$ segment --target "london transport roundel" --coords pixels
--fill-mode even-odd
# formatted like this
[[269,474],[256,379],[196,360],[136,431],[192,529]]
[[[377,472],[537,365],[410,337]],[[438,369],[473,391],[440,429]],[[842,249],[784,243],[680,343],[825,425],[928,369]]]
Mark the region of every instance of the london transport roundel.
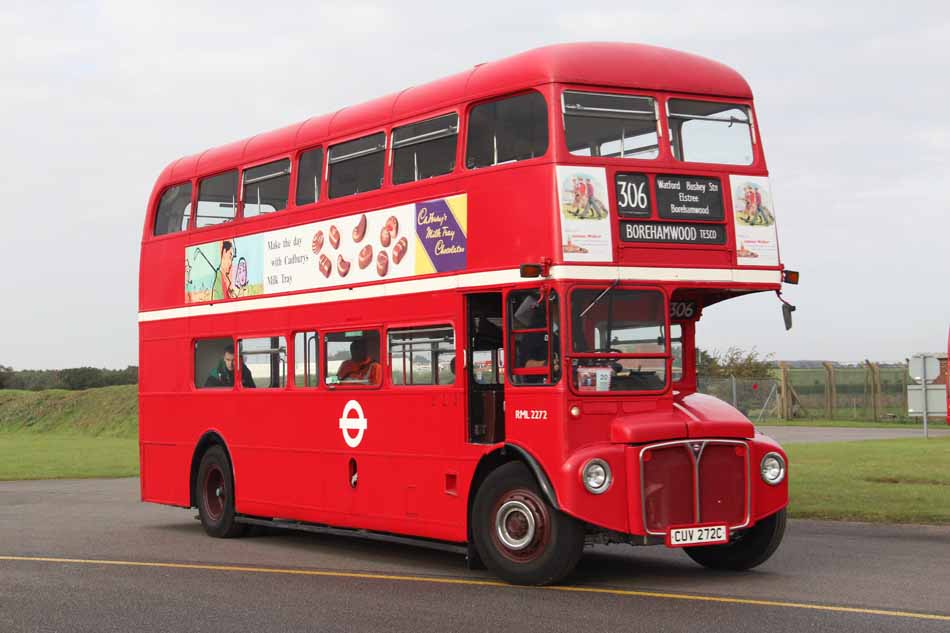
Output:
[[[355,400],[349,400],[346,404],[339,422],[339,427],[342,431],[343,439],[350,448],[356,448],[360,445],[367,427],[367,420],[364,415],[361,405]],[[355,435],[351,435],[351,431],[355,431]],[[356,413],[355,417],[350,414]]]

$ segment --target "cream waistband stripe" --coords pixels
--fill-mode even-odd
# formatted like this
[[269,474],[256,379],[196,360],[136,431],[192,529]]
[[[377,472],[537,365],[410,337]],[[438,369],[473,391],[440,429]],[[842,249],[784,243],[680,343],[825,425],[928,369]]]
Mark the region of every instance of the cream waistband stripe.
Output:
[[[190,317],[224,314],[262,309],[307,305],[467,288],[476,288],[524,281],[518,269],[503,270],[416,279],[403,279],[375,285],[312,291],[287,295],[258,297],[236,301],[226,301],[159,310],[139,312],[139,322],[145,322]],[[781,282],[781,272],[772,270],[674,268],[611,266],[587,266],[563,265],[552,267],[550,278],[556,279],[574,279],[588,281],[634,280],[648,282],[692,282],[774,284]]]

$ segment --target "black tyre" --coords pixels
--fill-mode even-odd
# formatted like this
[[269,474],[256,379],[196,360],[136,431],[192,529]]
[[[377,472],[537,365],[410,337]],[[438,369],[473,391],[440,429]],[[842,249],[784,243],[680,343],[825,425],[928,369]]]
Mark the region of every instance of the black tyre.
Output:
[[786,509],[782,510],[760,521],[753,527],[736,536],[735,540],[724,545],[685,548],[685,553],[696,562],[708,568],[730,570],[747,570],[762,564],[775,552],[782,541],[786,526]]
[[233,478],[230,461],[223,447],[216,445],[207,450],[202,458],[196,481],[195,498],[197,502],[201,523],[208,535],[219,538],[231,538],[243,535],[246,530],[246,525],[237,523],[235,517]]
[[486,566],[498,576],[511,583],[527,585],[545,585],[557,582],[566,576],[574,569],[582,554],[584,545],[584,529],[580,522],[552,508],[546,501],[529,469],[522,462],[510,462],[493,471],[481,485],[476,495],[472,511],[472,535],[478,554]]

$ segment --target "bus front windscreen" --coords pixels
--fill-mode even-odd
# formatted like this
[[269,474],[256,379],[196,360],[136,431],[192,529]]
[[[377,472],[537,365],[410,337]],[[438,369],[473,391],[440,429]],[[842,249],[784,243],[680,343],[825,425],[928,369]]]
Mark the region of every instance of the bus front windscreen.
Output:
[[613,287],[575,289],[571,295],[571,370],[574,388],[582,392],[635,392],[663,390],[666,386],[669,345],[665,322],[665,298],[660,292],[651,290],[626,290]]

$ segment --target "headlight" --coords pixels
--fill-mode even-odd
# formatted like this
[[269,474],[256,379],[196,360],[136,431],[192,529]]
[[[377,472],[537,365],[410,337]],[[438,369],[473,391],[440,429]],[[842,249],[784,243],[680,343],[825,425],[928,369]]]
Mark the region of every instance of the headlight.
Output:
[[611,471],[609,465],[603,459],[592,459],[585,464],[581,472],[583,484],[587,490],[593,494],[601,494],[605,492],[610,488],[612,481]]
[[761,477],[768,485],[778,485],[784,480],[786,473],[786,464],[784,459],[778,453],[770,452],[763,457],[760,466]]

